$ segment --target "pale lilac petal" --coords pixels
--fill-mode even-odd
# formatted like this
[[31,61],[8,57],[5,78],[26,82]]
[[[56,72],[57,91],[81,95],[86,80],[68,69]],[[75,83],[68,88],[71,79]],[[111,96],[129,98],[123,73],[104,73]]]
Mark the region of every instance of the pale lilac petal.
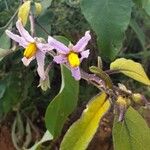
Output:
[[72,75],[76,80],[80,80],[81,78],[80,68],[78,67],[74,68],[71,68]]
[[41,79],[44,80],[45,78],[44,64],[45,57],[45,53],[41,52],[43,51],[38,50],[36,54],[36,58],[38,67],[37,66],[37,71]]
[[79,54],[81,54],[80,62],[81,61],[85,58],[89,58],[88,57],[90,53],[90,50],[86,50],[84,51],[83,51]]
[[50,45],[51,46],[55,48],[59,53],[65,54],[69,53],[69,48],[62,43],[53,38],[54,37],[49,36],[48,38],[48,42]]
[[22,61],[25,66],[28,66],[29,65],[31,61],[35,59],[34,55],[33,57],[32,57],[28,59],[25,57],[22,58]]
[[19,45],[24,47],[25,48],[28,44],[28,43],[25,39],[21,37],[16,34],[13,33],[8,30],[5,31],[8,36],[15,41],[19,43]]
[[82,37],[76,44],[73,48],[73,49],[75,52],[79,52],[83,51],[91,38],[90,31],[86,31],[85,34],[86,35]]
[[35,41],[33,37],[32,39],[32,37],[28,32],[23,26],[21,22],[21,20],[19,20],[16,22],[16,26],[20,34],[26,41],[30,42],[34,42]]
[[57,63],[60,64],[66,63],[67,62],[67,58],[63,55],[57,55],[59,56],[55,56],[53,60]]
[[50,51],[54,49],[53,47],[46,43],[47,44],[37,42],[36,44],[38,48],[39,49],[43,52],[45,53]]

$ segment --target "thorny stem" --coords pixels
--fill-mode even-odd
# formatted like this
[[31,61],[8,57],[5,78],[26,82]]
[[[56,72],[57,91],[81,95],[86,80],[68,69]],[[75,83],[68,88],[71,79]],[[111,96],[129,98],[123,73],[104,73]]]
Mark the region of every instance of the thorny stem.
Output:
[[89,82],[98,88],[102,90],[105,90],[106,88],[104,81],[99,77],[94,74],[90,74],[86,72],[81,69],[80,68],[81,74],[81,78]]

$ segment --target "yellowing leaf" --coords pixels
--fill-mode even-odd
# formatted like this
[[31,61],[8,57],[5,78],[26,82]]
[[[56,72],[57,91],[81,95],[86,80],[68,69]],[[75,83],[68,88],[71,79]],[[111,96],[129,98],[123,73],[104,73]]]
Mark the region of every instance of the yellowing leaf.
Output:
[[110,68],[112,70],[117,70],[122,73],[138,81],[147,85],[150,85],[150,81],[145,72],[141,64],[133,61],[133,60],[122,58],[118,58],[120,59],[117,59],[113,62],[111,63]]
[[95,133],[99,125],[99,123],[104,114],[107,112],[110,106],[110,102],[107,100],[106,99],[106,94],[104,93],[101,94],[96,96],[92,99],[87,106],[87,107],[83,112],[81,118],[74,123],[67,132],[66,135],[65,135],[60,147],[61,150],[85,150]]
[[29,14],[31,1],[27,1],[23,3],[20,7],[18,13],[18,19],[22,19],[21,20],[24,26],[26,25],[28,17]]

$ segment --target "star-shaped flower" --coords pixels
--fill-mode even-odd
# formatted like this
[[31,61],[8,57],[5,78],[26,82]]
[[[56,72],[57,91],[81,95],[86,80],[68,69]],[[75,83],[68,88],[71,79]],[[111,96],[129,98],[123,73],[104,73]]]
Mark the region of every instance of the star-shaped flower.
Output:
[[79,67],[81,63],[84,58],[88,58],[89,54],[89,50],[85,50],[85,48],[91,38],[90,33],[90,31],[86,31],[84,36],[76,43],[76,45],[69,44],[68,48],[67,46],[66,46],[62,43],[53,38],[54,37],[49,36],[48,38],[48,42],[50,45],[51,46],[58,51],[58,55],[54,57],[54,61],[59,64],[64,64],[64,63],[68,65],[69,66],[72,73],[72,75],[76,80],[80,80],[81,78],[80,68]]
[[19,43],[19,45],[25,48],[24,54],[24,58],[23,56],[22,60],[25,66],[28,66],[32,60],[36,58],[38,66],[37,69],[37,71],[41,79],[43,80],[45,79],[44,62],[45,57],[45,53],[53,49],[49,44],[40,42],[38,38],[34,37],[31,36],[28,32],[23,26],[20,19],[16,22],[16,26],[20,34],[20,36],[11,32],[12,31],[6,30],[6,33],[10,38]]

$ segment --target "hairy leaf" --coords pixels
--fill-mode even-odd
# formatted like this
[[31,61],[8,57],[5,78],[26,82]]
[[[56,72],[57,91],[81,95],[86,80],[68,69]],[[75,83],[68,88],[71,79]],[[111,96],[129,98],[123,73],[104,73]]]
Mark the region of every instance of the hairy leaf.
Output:
[[113,59],[116,55],[120,49],[122,45],[123,35],[124,37],[124,31],[126,30],[130,20],[132,4],[132,0],[82,0],[81,3],[81,8],[84,15],[87,20],[90,24],[92,28],[96,33],[98,38],[98,44],[100,47],[102,56],[106,58]]
[[74,123],[67,132],[66,135],[65,135],[60,147],[61,150],[85,150],[95,133],[99,125],[99,123],[104,114],[107,112],[110,106],[110,102],[107,100],[106,99],[107,97],[105,93],[102,93],[102,94],[95,96],[89,103],[86,108],[83,112],[81,118]]
[[75,108],[76,107],[78,98],[79,82],[75,81],[73,77],[71,76],[71,72],[66,67],[62,66],[61,65],[62,81],[61,88],[58,94],[51,102],[48,107],[46,111],[45,119],[46,125],[47,128],[54,138],[56,138],[61,132],[62,128],[64,124],[67,119],[68,115],[72,113],[72,112]]
[[114,121],[113,130],[113,137],[114,149],[117,150],[149,150],[150,148],[150,132],[149,128],[146,123],[145,121],[139,113],[131,107],[129,107],[125,115],[125,118],[123,122],[117,122],[116,120]]
[[117,59],[113,62],[111,63],[110,68],[112,70],[116,70],[138,81],[147,85],[150,85],[150,81],[145,72],[141,64],[133,61],[133,60],[122,58],[118,58],[120,59]]

